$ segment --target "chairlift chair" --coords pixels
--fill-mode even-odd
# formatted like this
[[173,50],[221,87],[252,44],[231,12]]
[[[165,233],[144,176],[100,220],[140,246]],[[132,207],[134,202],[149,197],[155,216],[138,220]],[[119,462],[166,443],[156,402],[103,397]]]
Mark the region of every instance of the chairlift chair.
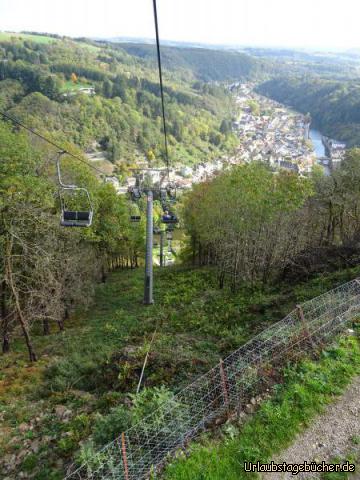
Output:
[[167,186],[167,193],[171,202],[175,201],[176,197],[176,188],[175,184],[171,183]]
[[140,222],[141,220],[141,216],[139,215],[131,215],[130,217],[130,221],[133,222]]
[[131,196],[133,201],[137,201],[138,200],[141,198],[141,192],[139,188],[134,186],[131,192]]
[[[61,210],[60,225],[66,227],[90,227],[93,219],[93,207],[89,193],[87,189],[83,187],[79,187],[75,185],[68,185],[63,183],[61,176],[60,160],[61,156],[64,152],[60,152],[57,161],[57,167],[58,179],[60,187],[59,193]],[[65,197],[71,198],[78,197],[83,197],[88,208],[86,210],[69,208]]]
[[173,225],[178,223],[179,221],[176,215],[172,213],[168,213],[166,211],[162,217],[162,223],[167,224],[173,224]]
[[161,204],[166,204],[167,198],[167,190],[162,188],[160,190],[160,200]]

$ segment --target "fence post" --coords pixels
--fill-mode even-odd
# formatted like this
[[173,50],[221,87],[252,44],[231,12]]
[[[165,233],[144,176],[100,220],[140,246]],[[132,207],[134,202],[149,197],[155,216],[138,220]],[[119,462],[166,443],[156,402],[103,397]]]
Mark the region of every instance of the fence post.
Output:
[[126,449],[125,435],[124,431],[121,435],[121,444],[122,456],[124,471],[125,476],[125,480],[129,480],[129,476],[128,467]]
[[224,397],[225,403],[227,404],[228,414],[230,413],[229,410],[230,406],[229,401],[229,392],[227,378],[226,373],[224,367],[224,363],[222,359],[220,359],[220,373],[222,386]]
[[301,305],[296,305],[296,308],[298,316],[303,326],[304,331],[306,336],[310,342],[313,349],[314,348],[315,350],[316,346],[316,345],[314,341],[313,340],[306,321],[303,310]]

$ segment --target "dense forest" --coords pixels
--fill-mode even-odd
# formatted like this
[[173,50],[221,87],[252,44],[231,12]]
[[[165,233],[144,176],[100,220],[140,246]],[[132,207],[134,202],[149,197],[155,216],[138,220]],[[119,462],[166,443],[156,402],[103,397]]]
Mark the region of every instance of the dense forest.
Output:
[[[199,80],[206,81],[228,81],[235,80],[240,81],[253,80],[257,78],[262,78],[265,73],[270,71],[271,63],[259,60],[246,54],[234,51],[226,51],[202,48],[185,48],[164,46],[162,49],[162,60],[165,67],[170,70],[190,70],[195,77]],[[154,46],[145,44],[122,43],[117,45],[130,54],[146,60],[154,65],[156,60]]]
[[320,77],[310,76],[302,77],[286,76],[284,77],[271,79],[259,85],[258,92],[294,108],[304,113],[310,112],[314,127],[320,130],[323,134],[346,142],[350,146],[360,146],[360,84],[358,80],[333,80]]

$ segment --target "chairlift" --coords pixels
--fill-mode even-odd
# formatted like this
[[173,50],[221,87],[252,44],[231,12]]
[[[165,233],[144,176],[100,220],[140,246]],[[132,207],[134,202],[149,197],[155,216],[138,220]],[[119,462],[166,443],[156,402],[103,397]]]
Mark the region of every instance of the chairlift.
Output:
[[160,202],[163,204],[165,204],[167,200],[167,190],[162,188],[160,190]]
[[139,188],[137,187],[133,187],[131,194],[132,198],[133,201],[137,201],[137,200],[141,199],[141,192]]
[[173,201],[176,199],[176,188],[175,184],[171,183],[167,186],[167,193],[169,197],[170,200]]
[[167,224],[177,224],[179,221],[176,215],[170,212],[166,211],[162,217],[162,223]]
[[[61,176],[61,172],[60,163],[61,157],[64,152],[60,152],[57,161],[57,167],[58,179],[60,187],[59,192],[61,211],[60,225],[66,227],[90,227],[93,219],[93,207],[89,193],[87,189],[83,187],[79,187],[75,185],[68,185],[63,183]],[[81,207],[81,211],[79,208],[75,209],[69,207],[69,203],[72,206],[80,200],[78,199],[83,199],[82,204],[86,205],[86,210]]]
[[130,196],[131,200],[135,202],[139,200],[140,200],[141,196],[141,190],[136,186],[130,186],[128,189],[128,193]]
[[141,216],[139,215],[131,215],[130,217],[130,221],[133,222],[140,222],[141,220]]

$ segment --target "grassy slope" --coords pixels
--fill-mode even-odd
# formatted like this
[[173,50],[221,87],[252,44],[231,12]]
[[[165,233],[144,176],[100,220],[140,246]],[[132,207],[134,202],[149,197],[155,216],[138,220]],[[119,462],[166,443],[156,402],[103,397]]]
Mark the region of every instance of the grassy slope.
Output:
[[[31,41],[35,43],[48,44],[58,42],[62,40],[60,39],[50,36],[42,35],[38,35],[21,33],[11,32],[0,32],[0,41],[11,41],[13,38],[20,39],[24,41]],[[100,50],[100,48],[94,45],[84,42],[76,41],[76,45],[81,46],[81,47],[90,50],[88,51],[96,52]],[[71,41],[73,40],[67,39]]]
[[82,88],[88,88],[94,86],[90,83],[86,83],[80,82],[75,83],[71,81],[65,81],[61,89],[62,92],[76,91]]
[[357,338],[345,338],[336,346],[324,352],[320,360],[316,362],[307,360],[303,362],[296,368],[289,368],[286,373],[286,383],[276,390],[273,398],[263,403],[257,413],[247,421],[239,434],[234,438],[228,438],[221,442],[193,448],[190,458],[186,460],[181,460],[169,466],[167,472],[164,476],[167,480],[238,480],[254,478],[258,478],[257,474],[244,472],[244,462],[254,462],[269,463],[273,455],[289,445],[296,434],[310,424],[312,417],[319,412],[338,395],[342,393],[354,375],[360,374],[360,346]]
[[36,43],[41,43],[46,44],[51,43],[57,41],[55,38],[43,35],[37,35],[27,34],[8,32],[0,32],[0,41],[3,41],[10,40],[13,38],[17,38],[19,39],[32,41]]
[[[155,305],[146,308],[142,305],[143,271],[119,271],[112,274],[107,284],[98,286],[94,307],[87,312],[79,312],[70,319],[63,333],[54,332],[49,336],[34,335],[35,347],[41,358],[37,364],[29,366],[22,341],[14,342],[11,354],[0,357],[0,410],[3,420],[0,430],[0,457],[23,449],[27,441],[40,440],[40,449],[35,453],[28,453],[19,465],[18,470],[34,472],[40,467],[43,473],[35,476],[36,480],[62,478],[62,463],[70,461],[82,440],[91,434],[97,411],[107,415],[109,408],[122,402],[126,393],[135,391],[147,344],[156,326],[159,330],[149,360],[144,383],[149,386],[165,384],[175,391],[185,385],[196,375],[207,370],[217,362],[219,357],[226,355],[268,324],[280,319],[298,302],[315,296],[359,274],[360,269],[345,271],[318,278],[293,288],[286,285],[261,292],[255,289],[244,289],[235,295],[217,289],[211,271],[205,269],[193,270],[176,268],[155,271]],[[72,413],[66,422],[55,414],[55,405],[65,405]],[[30,428],[20,433],[19,426],[25,423]]]

